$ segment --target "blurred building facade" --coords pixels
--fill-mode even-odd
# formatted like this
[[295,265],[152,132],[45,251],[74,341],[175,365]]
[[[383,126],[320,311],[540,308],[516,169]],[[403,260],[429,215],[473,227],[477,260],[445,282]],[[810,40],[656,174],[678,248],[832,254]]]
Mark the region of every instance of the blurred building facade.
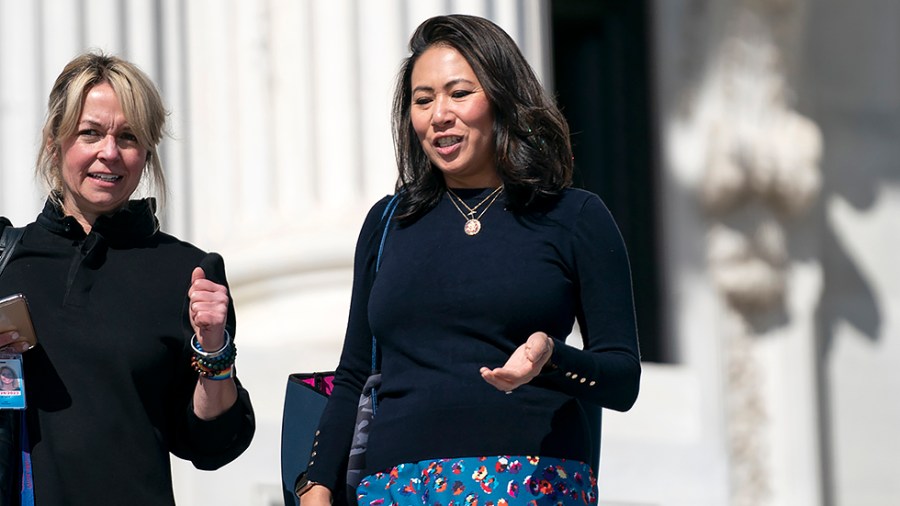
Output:
[[423,19],[439,13],[464,12],[492,18],[515,38],[547,87],[557,91],[573,126],[579,184],[601,193],[620,222],[632,256],[645,360],[641,397],[631,413],[605,413],[600,486],[601,504],[678,506],[765,505],[882,506],[899,502],[900,406],[892,396],[900,387],[900,269],[890,251],[900,243],[900,141],[900,4],[881,0],[645,0],[256,0],[0,0],[0,213],[19,225],[32,221],[44,199],[32,176],[46,94],[65,61],[89,47],[120,54],[138,63],[158,82],[169,107],[171,135],[162,148],[170,188],[163,228],[225,258],[238,315],[241,378],[249,388],[257,410],[258,434],[248,453],[214,474],[174,461],[178,504],[271,505],[281,501],[278,453],[285,377],[291,372],[333,368],[337,362],[349,301],[352,255],[358,228],[370,204],[392,191],[395,174],[390,127],[390,94],[408,36]]

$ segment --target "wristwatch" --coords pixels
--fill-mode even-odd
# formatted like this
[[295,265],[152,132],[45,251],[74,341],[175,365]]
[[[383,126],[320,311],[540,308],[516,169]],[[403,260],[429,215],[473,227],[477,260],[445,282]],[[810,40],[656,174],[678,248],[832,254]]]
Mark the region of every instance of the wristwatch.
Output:
[[294,490],[295,494],[298,498],[308,491],[311,487],[320,484],[309,479],[306,472],[303,472],[297,479],[295,483]]

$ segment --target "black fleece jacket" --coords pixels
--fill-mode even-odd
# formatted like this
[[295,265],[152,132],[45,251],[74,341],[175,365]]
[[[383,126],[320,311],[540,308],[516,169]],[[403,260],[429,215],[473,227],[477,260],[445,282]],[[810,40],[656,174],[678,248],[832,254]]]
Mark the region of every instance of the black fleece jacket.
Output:
[[[249,445],[256,427],[248,393],[239,384],[239,399],[231,409],[212,421],[202,421],[193,414],[191,402],[198,375],[191,367],[191,329],[187,315],[187,292],[194,267],[201,265],[210,279],[226,284],[222,259],[159,231],[152,200],[132,201],[126,209],[98,219],[88,235],[72,217],[66,217],[49,201],[34,223],[29,224],[0,279],[0,296],[23,292],[28,300],[39,344],[24,355],[24,381],[26,393],[28,438],[34,474],[36,504],[81,505],[111,504],[174,505],[169,457],[170,452],[202,469],[215,469],[237,458]],[[226,325],[232,336],[236,335],[233,309]]]

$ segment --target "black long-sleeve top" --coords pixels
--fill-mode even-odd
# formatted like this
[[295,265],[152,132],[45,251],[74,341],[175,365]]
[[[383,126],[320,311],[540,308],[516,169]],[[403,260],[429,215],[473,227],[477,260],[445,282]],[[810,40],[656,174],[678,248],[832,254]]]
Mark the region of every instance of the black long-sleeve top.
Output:
[[[597,195],[569,188],[555,203],[523,216],[504,209],[500,199],[482,217],[482,232],[470,237],[463,232],[464,218],[446,196],[436,207],[410,225],[390,228],[377,277],[374,268],[383,225],[381,220],[388,198],[375,205],[364,222],[357,245],[349,322],[332,396],[322,418],[307,477],[343,494],[343,466],[349,448],[359,393],[371,367],[371,335],[377,335],[384,381],[378,396],[378,409],[369,437],[365,475],[404,463],[427,459],[490,455],[542,455],[591,462],[589,427],[580,401],[624,411],[634,405],[639,387],[640,362],[629,266],[625,247],[613,218]],[[517,347],[536,331],[544,331],[556,339],[551,364],[536,379],[506,395],[481,379],[479,368],[502,366]],[[564,340],[577,320],[583,339],[583,350],[565,344]],[[490,190],[456,191],[472,205],[479,203]]]
[[[193,414],[192,396],[199,375],[192,369],[187,294],[193,268],[202,265],[209,279],[226,284],[222,259],[159,231],[152,201],[142,199],[111,216],[100,216],[88,235],[76,221],[48,202],[34,224],[29,224],[0,279],[0,296],[23,292],[28,300],[39,345],[23,355],[28,429],[37,504],[92,505],[110,503],[174,505],[169,454],[192,461],[196,468],[213,470],[233,460],[249,446],[256,426],[248,393],[238,384],[239,397],[234,406],[212,421],[202,421]],[[235,336],[234,311],[230,308],[226,328]]]

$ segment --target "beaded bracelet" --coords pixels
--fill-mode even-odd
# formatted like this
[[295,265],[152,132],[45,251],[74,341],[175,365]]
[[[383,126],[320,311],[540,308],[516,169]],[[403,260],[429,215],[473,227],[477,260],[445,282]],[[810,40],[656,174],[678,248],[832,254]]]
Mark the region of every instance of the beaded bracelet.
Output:
[[195,354],[192,358],[192,363],[198,370],[202,369],[216,372],[219,371],[224,370],[231,366],[235,361],[237,354],[236,346],[232,343],[226,353],[213,359],[208,359]]
[[210,369],[223,369],[234,362],[237,354],[236,347],[232,344],[224,353],[214,358],[208,358],[195,354],[194,357],[196,361]]
[[193,368],[201,373],[216,374],[227,369],[233,365],[234,361],[225,362],[220,364],[210,364],[197,357],[192,357],[192,364]]
[[233,366],[233,362],[215,366],[210,366],[205,364],[196,357],[193,357],[191,363],[193,368],[205,377],[218,374]]
[[227,373],[230,375],[234,367],[234,364],[229,364],[223,368],[218,368],[214,369],[206,367],[201,364],[194,359],[192,361],[193,367],[202,377],[216,379],[225,379],[230,376],[218,377]]

